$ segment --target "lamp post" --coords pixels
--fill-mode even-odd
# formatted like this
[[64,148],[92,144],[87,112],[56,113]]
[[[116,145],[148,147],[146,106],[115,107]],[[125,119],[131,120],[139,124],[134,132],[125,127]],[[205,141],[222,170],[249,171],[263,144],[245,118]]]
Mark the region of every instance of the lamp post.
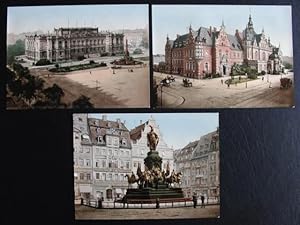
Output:
[[163,87],[163,83],[160,84],[161,92],[161,109],[162,107],[162,103],[163,105],[162,99]]

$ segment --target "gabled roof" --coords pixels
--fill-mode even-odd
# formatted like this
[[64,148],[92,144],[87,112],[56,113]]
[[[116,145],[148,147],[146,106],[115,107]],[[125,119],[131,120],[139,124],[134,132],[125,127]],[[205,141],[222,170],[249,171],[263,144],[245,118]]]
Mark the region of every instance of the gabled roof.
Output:
[[135,141],[141,138],[142,134],[142,133],[144,130],[146,123],[144,123],[136,127],[130,131],[130,136],[131,140],[134,140]]
[[239,42],[236,36],[235,35],[227,34],[228,39],[230,43],[230,48],[236,50],[242,50],[242,47]]

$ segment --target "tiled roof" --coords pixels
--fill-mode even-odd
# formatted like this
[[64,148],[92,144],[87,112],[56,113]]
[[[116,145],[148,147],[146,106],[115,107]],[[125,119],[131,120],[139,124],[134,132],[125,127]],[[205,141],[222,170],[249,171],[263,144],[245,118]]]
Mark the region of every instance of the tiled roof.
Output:
[[230,48],[236,50],[242,50],[242,48],[236,36],[235,35],[227,34],[228,39],[230,43]]
[[142,133],[144,130],[146,123],[144,123],[136,127],[130,131],[130,136],[131,140],[137,140],[141,138]]

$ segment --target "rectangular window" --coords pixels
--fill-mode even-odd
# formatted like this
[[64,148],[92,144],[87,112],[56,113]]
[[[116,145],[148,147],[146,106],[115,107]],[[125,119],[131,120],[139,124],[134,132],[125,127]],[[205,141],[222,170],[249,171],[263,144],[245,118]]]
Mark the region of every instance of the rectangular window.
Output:
[[126,168],[129,169],[130,167],[130,163],[128,162],[126,162]]
[[95,163],[95,167],[96,167],[100,166],[97,164],[99,164],[97,160]]
[[96,173],[96,179],[100,179],[99,173]]
[[86,174],[87,180],[91,180],[91,174],[89,173]]
[[80,180],[84,180],[84,174],[82,173],[80,173]]

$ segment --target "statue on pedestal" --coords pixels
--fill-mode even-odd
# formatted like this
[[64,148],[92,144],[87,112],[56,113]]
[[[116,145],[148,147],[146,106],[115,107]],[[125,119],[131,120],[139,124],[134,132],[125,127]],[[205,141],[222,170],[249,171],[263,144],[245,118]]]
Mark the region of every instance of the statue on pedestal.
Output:
[[159,141],[159,137],[158,136],[154,131],[153,127],[150,125],[149,125],[151,129],[149,133],[147,133],[147,139],[148,141],[147,145],[150,149],[151,153],[153,151],[156,151],[156,147],[157,147]]

